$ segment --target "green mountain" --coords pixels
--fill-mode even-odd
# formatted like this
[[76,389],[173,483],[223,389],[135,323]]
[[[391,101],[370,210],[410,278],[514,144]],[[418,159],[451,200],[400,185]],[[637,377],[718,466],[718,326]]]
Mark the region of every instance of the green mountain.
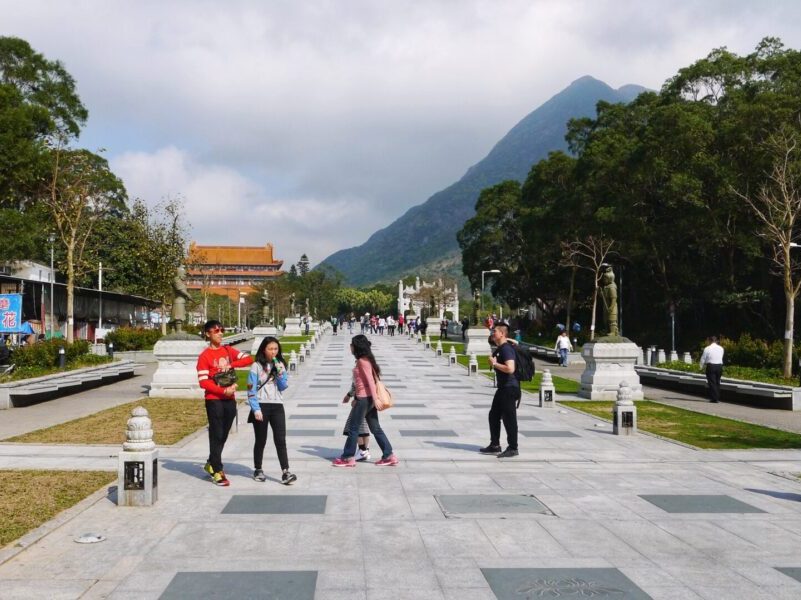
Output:
[[470,167],[459,181],[436,193],[423,203],[408,210],[402,217],[375,233],[363,245],[338,251],[321,262],[343,272],[348,285],[361,286],[384,281],[393,283],[405,275],[416,274],[423,276],[444,272],[461,276],[461,259],[455,234],[474,213],[475,203],[482,189],[509,179],[524,181],[532,165],[556,150],[567,150],[565,138],[568,119],[594,115],[597,101],[629,102],[646,88],[629,84],[616,90],[599,80],[586,76],[577,80],[529,114],[510,130],[480,162]]

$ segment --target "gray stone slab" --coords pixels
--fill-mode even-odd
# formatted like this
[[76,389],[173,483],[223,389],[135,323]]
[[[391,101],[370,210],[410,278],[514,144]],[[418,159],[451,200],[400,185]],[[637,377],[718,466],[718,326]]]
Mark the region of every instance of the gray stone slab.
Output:
[[439,417],[435,415],[419,415],[411,414],[405,415],[393,414],[389,416],[393,419],[408,420],[439,420]]
[[293,419],[301,419],[310,420],[321,419],[319,420],[326,419],[336,419],[338,415],[292,415],[288,418]]
[[249,571],[239,572],[225,571],[223,572],[177,572],[161,596],[161,600],[176,600],[210,598],[280,598],[290,600],[314,600],[317,576],[317,571]]
[[298,403],[296,407],[313,408],[333,408],[339,406],[339,403],[332,403]]
[[776,567],[775,569],[780,572],[800,582],[801,582],[801,567]]
[[330,437],[335,435],[335,430],[313,429],[288,429],[286,433],[287,437]]
[[481,571],[498,600],[515,600],[541,598],[588,598],[601,599],[610,598],[632,600],[651,600],[648,595],[617,569],[611,568],[482,568]]
[[640,497],[669,513],[764,513],[765,511],[740,501],[727,495],[694,495],[640,495]]
[[528,437],[555,438],[559,438],[580,437],[580,436],[570,431],[546,430],[534,430],[524,431],[520,430],[518,434]]
[[535,416],[529,415],[518,415],[517,418],[518,421],[524,420],[527,421],[539,421],[540,419],[541,418]]
[[458,437],[458,434],[451,430],[398,430],[402,437],[427,437],[431,438],[448,437]]
[[472,387],[470,386],[456,385],[440,385],[441,389],[472,389]]
[[325,514],[327,495],[234,495],[222,510],[222,514]]
[[487,409],[491,408],[491,405],[489,404],[471,404],[471,407],[478,409]]
[[463,514],[474,514],[478,513],[487,514],[529,513],[546,514],[552,514],[549,509],[536,498],[530,495],[502,494],[490,494],[486,495],[474,494],[450,494],[435,496],[444,513]]

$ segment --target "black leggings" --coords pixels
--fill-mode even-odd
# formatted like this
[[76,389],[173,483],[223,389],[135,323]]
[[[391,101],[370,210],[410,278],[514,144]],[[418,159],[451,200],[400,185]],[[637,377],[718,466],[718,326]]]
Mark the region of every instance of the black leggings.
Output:
[[284,407],[282,404],[260,403],[263,421],[253,420],[255,439],[253,452],[254,456],[254,469],[262,469],[263,454],[267,438],[268,425],[272,427],[274,443],[282,471],[288,469],[288,463],[286,441],[286,423]]
[[222,451],[225,444],[232,425],[237,415],[237,406],[235,400],[232,399],[228,400],[206,400],[205,405],[209,426],[208,425],[209,446],[210,450],[208,461],[216,473],[223,470],[223,464],[221,458]]

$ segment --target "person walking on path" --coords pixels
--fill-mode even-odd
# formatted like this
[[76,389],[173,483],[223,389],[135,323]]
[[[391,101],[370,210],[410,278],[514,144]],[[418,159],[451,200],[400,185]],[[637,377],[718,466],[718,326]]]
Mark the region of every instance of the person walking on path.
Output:
[[[351,403],[355,410],[351,416],[352,424],[359,424],[362,419],[366,419],[369,429],[382,451],[382,458],[374,464],[378,466],[397,466],[398,460],[393,451],[391,444],[379,423],[378,414],[373,401],[376,395],[376,378],[380,377],[381,371],[371,350],[371,344],[365,335],[358,335],[353,337],[350,347],[352,353],[356,360],[356,364],[353,370],[353,377],[355,385],[355,396]],[[332,465],[336,467],[354,467],[356,463],[355,457],[359,432],[358,427],[351,426],[347,440],[341,456],[333,461]],[[347,394],[343,399],[343,404],[349,400]]]
[[296,481],[297,477],[289,471],[286,442],[286,420],[282,392],[288,385],[287,363],[283,356],[279,340],[271,336],[266,336],[260,344],[248,376],[248,401],[251,411],[247,421],[253,424],[255,438],[253,451],[254,461],[254,471],[253,478],[257,481],[264,482],[267,478],[262,468],[264,450],[267,438],[268,424],[272,428],[274,444],[282,472],[282,483],[289,486]]
[[448,320],[444,316],[440,323],[440,340],[444,340],[442,339],[448,340],[447,336]]
[[209,456],[204,468],[216,485],[229,487],[230,483],[224,473],[221,455],[230,430],[237,414],[235,395],[237,386],[234,372],[233,383],[221,384],[225,377],[222,373],[230,373],[235,367],[245,367],[252,364],[253,358],[249,355],[230,347],[221,345],[225,329],[218,320],[208,320],[204,326],[204,333],[209,341],[209,347],[203,350],[198,359],[196,367],[199,385],[204,390],[205,406],[208,420]]
[[710,399],[711,403],[718,403],[720,399],[720,383],[722,375],[724,350],[718,343],[718,337],[712,336],[707,339],[708,344],[704,349],[700,361],[701,368],[705,370]]
[[573,348],[566,330],[563,330],[556,340],[555,349],[558,353],[559,357],[559,366],[564,367],[568,367],[568,352],[572,352]]
[[[489,359],[490,366],[496,373],[497,387],[488,416],[490,435],[490,444],[486,447],[480,449],[481,454],[493,454],[501,458],[507,458],[518,456],[518,429],[516,413],[517,403],[521,397],[520,383],[515,375],[515,363],[516,353],[513,345],[509,340],[509,326],[505,323],[496,323],[493,329],[491,336],[496,347]],[[506,431],[508,445],[505,451],[501,452],[500,439],[501,420]]]

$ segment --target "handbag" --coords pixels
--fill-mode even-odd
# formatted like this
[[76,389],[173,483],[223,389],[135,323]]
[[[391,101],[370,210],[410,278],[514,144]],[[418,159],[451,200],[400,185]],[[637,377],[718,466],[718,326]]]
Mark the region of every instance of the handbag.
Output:
[[374,370],[373,372],[376,390],[376,395],[373,399],[376,410],[381,411],[391,408],[394,404],[392,394],[376,374]]
[[231,368],[224,371],[220,371],[215,374],[212,378],[215,384],[221,387],[225,388],[237,383],[237,377],[235,369]]

